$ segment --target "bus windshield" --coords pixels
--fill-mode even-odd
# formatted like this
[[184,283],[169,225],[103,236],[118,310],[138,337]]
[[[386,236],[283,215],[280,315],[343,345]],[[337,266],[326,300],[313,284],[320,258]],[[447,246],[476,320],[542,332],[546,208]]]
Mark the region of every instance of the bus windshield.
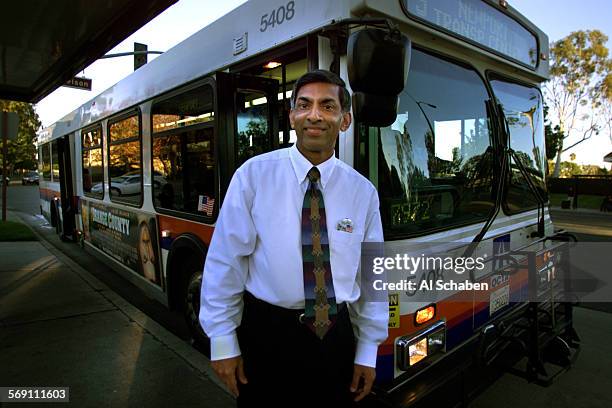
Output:
[[370,142],[370,150],[377,149],[377,167],[372,178],[377,182],[381,203],[381,214],[386,239],[397,239],[484,220],[494,205],[492,198],[493,156],[491,146],[491,135],[486,106],[489,97],[483,81],[476,71],[418,50],[413,50],[408,82],[400,97],[397,119],[390,127],[379,128],[376,144]]

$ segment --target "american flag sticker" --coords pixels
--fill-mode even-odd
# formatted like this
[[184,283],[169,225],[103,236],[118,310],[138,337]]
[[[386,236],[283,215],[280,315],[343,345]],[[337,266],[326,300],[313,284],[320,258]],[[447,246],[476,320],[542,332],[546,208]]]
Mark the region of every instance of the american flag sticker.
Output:
[[199,195],[198,206],[198,211],[204,213],[209,216],[213,216],[214,204],[215,200],[212,198],[205,195]]

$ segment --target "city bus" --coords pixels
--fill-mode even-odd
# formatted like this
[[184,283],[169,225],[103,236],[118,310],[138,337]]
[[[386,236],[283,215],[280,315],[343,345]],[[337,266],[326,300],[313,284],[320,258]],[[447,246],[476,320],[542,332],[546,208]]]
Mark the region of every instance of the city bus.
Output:
[[[292,85],[306,71],[323,67],[339,74],[352,89],[354,122],[338,139],[335,155],[370,180],[378,190],[385,242],[408,248],[419,243],[477,243],[480,251],[524,253],[513,273],[500,273],[490,267],[470,275],[471,281],[487,283],[490,288],[478,297],[468,289],[429,303],[416,300],[410,291],[389,292],[389,338],[379,347],[375,393],[378,400],[399,407],[466,393],[468,383],[483,384],[490,368],[502,365],[511,349],[528,358],[526,377],[533,381],[548,380],[544,358],[554,353],[556,362],[565,361],[578,341],[572,326],[571,305],[550,301],[546,311],[523,297],[529,282],[543,275],[549,257],[548,248],[558,242],[547,204],[542,83],[548,79],[548,37],[504,0],[335,0],[250,0],[214,22],[40,132],[38,136],[41,211],[64,239],[80,242],[86,250],[105,260],[145,293],[184,315],[196,341],[207,341],[198,320],[202,271],[220,207],[233,172],[252,156],[292,145],[296,139],[288,121]],[[458,382],[462,385],[448,393],[441,387]],[[466,375],[468,367],[476,369],[475,375]]]

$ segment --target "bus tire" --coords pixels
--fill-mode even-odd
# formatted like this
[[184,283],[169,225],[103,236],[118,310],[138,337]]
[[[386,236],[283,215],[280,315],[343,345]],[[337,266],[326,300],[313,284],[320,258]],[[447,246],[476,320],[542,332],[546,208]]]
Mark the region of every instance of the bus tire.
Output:
[[184,318],[190,332],[194,346],[199,349],[208,352],[209,348],[209,339],[200,324],[199,318],[200,304],[200,296],[202,281],[203,266],[196,259],[191,259],[186,262],[184,271],[188,271],[184,284],[183,299],[184,301],[182,309]]

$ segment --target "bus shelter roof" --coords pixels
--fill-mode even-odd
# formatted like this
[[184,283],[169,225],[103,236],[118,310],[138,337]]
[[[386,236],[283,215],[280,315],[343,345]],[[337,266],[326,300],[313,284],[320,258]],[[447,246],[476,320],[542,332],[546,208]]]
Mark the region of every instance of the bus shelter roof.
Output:
[[0,99],[8,99],[36,103],[70,79],[178,0],[133,0],[111,1],[61,0],[8,0],[0,5]]

